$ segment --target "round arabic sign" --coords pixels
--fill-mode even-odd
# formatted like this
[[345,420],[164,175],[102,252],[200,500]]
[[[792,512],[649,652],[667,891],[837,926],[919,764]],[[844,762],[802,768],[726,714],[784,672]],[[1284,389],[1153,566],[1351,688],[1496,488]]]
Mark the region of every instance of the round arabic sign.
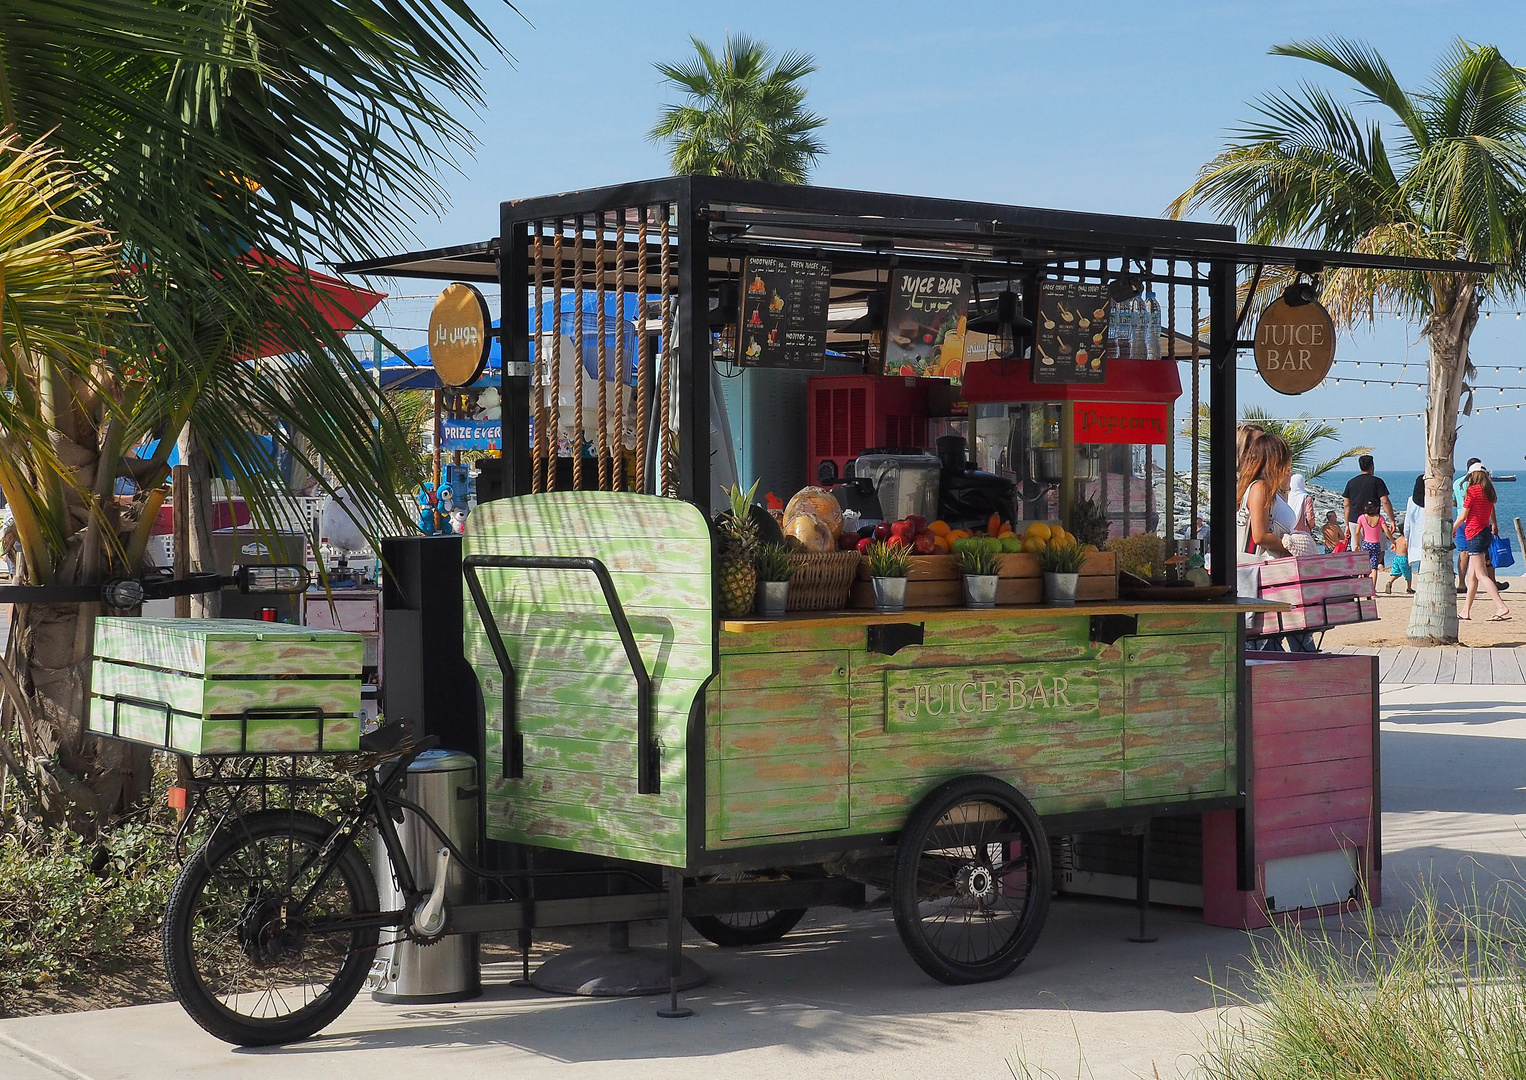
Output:
[[487,303],[476,287],[456,281],[447,286],[437,298],[430,315],[428,345],[431,364],[444,384],[454,387],[469,385],[480,376],[487,362],[491,343],[491,318]]
[[1324,380],[1334,361],[1335,349],[1335,333],[1332,318],[1317,300],[1293,306],[1280,297],[1266,308],[1258,322],[1253,349],[1258,370],[1268,386],[1282,394],[1299,395],[1317,386]]

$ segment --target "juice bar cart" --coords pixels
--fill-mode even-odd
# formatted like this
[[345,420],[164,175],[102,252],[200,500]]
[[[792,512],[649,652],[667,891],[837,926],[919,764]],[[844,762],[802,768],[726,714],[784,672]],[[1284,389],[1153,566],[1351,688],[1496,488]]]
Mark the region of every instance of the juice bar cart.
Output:
[[[1236,889],[1255,892],[1255,834],[1243,823],[1252,768],[1243,661],[1246,615],[1279,605],[1224,599],[1167,603],[1106,599],[1065,608],[1016,603],[990,609],[812,610],[769,619],[721,614],[721,554],[715,525],[726,460],[717,378],[745,355],[800,368],[845,334],[806,320],[764,343],[745,319],[781,280],[779,307],[874,303],[896,268],[972,277],[984,295],[1022,294],[1028,320],[1043,322],[1045,289],[1108,284],[1127,274],[1189,295],[1206,322],[1207,403],[1219,418],[1236,415],[1237,285],[1242,268],[1278,264],[1311,274],[1332,265],[1447,270],[1461,264],[1242,245],[1223,227],[687,176],[503,203],[499,240],[352,265],[346,271],[501,283],[505,448],[494,497],[471,514],[464,539],[465,652],[481,692],[483,834],[505,859],[489,870],[480,853],[442,848],[436,881],[456,858],[491,885],[476,902],[452,904],[393,857],[403,907],[381,912],[363,891],[349,914],[273,942],[290,951],[326,932],[354,934],[349,956],[389,931],[426,944],[442,935],[516,929],[526,947],[535,927],[668,917],[669,1014],[676,1015],[682,923],[688,917],[718,942],[779,939],[810,905],[856,904],[885,891],[906,949],[931,977],[954,984],[1003,977],[1021,963],[1042,930],[1054,881],[1050,834],[1148,826],[1157,817],[1227,812]],[[970,395],[1010,410],[1057,403],[1074,426],[1078,403],[1173,401],[1181,389],[1171,360],[1110,383],[1098,363],[1083,394],[1025,372],[1020,356],[993,356],[965,367]],[[542,326],[547,298],[582,312],[588,291],[602,314],[607,293],[637,296],[635,377],[628,386],[624,337]],[[1234,428],[1214,424],[1206,475],[1212,550],[1234,550]],[[349,967],[332,982],[330,1004],[264,1041],[315,1031],[354,995]],[[1085,453],[1062,424],[1058,499]],[[362,811],[342,839],[374,820],[386,840],[388,812]],[[1233,561],[1213,559],[1213,583],[1232,584]],[[341,858],[345,844],[327,842],[320,857]]]

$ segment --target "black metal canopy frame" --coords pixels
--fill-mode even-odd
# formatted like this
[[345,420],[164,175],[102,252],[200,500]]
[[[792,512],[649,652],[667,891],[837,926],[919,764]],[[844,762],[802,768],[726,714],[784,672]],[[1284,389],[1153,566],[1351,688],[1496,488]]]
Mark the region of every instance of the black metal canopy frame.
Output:
[[[513,495],[557,487],[555,433],[564,418],[555,384],[560,370],[560,334],[552,334],[556,358],[538,358],[532,383],[530,340],[540,334],[542,288],[557,297],[574,292],[598,282],[597,312],[603,318],[605,289],[642,297],[637,318],[642,383],[637,392],[636,490],[675,493],[708,511],[710,502],[710,294],[749,253],[830,261],[832,301],[865,300],[883,287],[885,273],[899,265],[973,273],[979,294],[996,295],[1001,284],[1050,277],[1110,281],[1123,274],[1193,290],[1207,293],[1209,405],[1214,417],[1236,416],[1235,357],[1242,342],[1235,294],[1241,268],[1279,265],[1314,274],[1328,266],[1452,273],[1491,273],[1489,264],[1238,243],[1234,227],[1217,224],[1077,212],[698,176],[679,176],[501,203],[500,237],[492,240],[339,265],[340,272],[500,283],[502,300],[503,408],[504,438],[503,493]],[[1215,552],[1235,549],[1235,425],[1214,424],[1210,440],[1210,545]],[[597,433],[600,487],[621,486],[621,447],[608,444],[602,389]],[[653,377],[646,332],[661,320],[664,355]],[[1221,558],[1211,568],[1215,584],[1232,584],[1233,561]],[[602,325],[598,332],[600,388],[609,377]],[[581,395],[571,419],[579,445],[584,437]],[[580,319],[574,343],[582,367],[583,336]]]

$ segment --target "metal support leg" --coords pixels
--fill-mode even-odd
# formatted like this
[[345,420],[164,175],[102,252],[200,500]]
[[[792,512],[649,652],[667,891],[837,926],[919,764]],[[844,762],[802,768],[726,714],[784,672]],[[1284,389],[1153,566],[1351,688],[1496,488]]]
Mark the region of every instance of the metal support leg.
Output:
[[667,921],[667,945],[670,987],[669,994],[670,1000],[667,1008],[658,1010],[657,1015],[664,1018],[681,1018],[693,1015],[692,1010],[679,1005],[678,994],[682,968],[683,904],[683,878],[677,870],[668,870],[669,907]]
[[529,985],[530,979],[530,954],[533,938],[533,930],[528,927],[521,927],[518,931],[518,944],[521,954],[522,976],[517,982],[518,985]]
[[1139,921],[1137,936],[1131,936],[1128,940],[1137,943],[1149,943],[1157,941],[1157,937],[1149,932],[1148,917],[1150,898],[1150,859],[1151,821],[1147,820],[1141,828],[1138,838],[1138,852],[1136,886],[1136,903]]

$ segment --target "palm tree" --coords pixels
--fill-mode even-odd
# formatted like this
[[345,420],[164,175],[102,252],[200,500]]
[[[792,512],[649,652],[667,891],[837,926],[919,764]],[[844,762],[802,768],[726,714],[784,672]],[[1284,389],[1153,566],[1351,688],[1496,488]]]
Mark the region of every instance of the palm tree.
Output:
[[[372,536],[407,520],[399,495],[416,483],[418,461],[407,449],[409,434],[316,304],[306,265],[335,253],[364,258],[405,240],[407,211],[440,204],[435,169],[472,140],[462,116],[480,102],[476,50],[502,51],[469,0],[219,0],[0,0],[0,121],[19,139],[0,148],[0,165],[22,160],[22,150],[40,139],[83,174],[64,218],[39,220],[36,236],[0,237],[0,259],[20,259],[40,237],[85,247],[107,243],[69,232],[68,221],[85,222],[121,246],[112,271],[126,309],[107,320],[88,304],[78,307],[75,336],[93,348],[64,348],[45,335],[47,307],[7,307],[5,418],[0,435],[0,484],[15,511],[24,583],[92,584],[140,564],[177,437],[227,460],[259,526],[284,525],[290,498],[271,460],[255,450],[254,432],[270,433],[312,473],[349,492],[348,507]],[[84,732],[94,606],[32,605],[17,606],[0,673],[0,739],[17,736],[40,815],[87,826],[130,804],[147,776],[146,756],[122,754]],[[55,304],[93,287],[88,258],[57,264],[80,275],[74,286],[57,288]],[[29,181],[16,167],[0,173],[0,202],[24,198]],[[122,475],[142,487],[132,506],[122,507],[111,493]],[[127,449],[157,437],[158,452],[142,462]],[[285,353],[279,365],[250,363],[251,356]],[[281,256],[296,268],[248,254]]]
[[1247,241],[1262,243],[1298,242],[1378,254],[1471,260],[1496,264],[1494,274],[1340,270],[1324,275],[1322,294],[1334,317],[1345,326],[1387,307],[1419,321],[1430,348],[1426,426],[1427,466],[1422,558],[1408,634],[1416,642],[1456,642],[1457,625],[1450,559],[1451,481],[1459,404],[1471,371],[1468,345],[1483,300],[1519,296],[1526,280],[1526,78],[1494,48],[1459,42],[1439,61],[1427,86],[1405,91],[1381,56],[1363,43],[1334,39],[1277,46],[1272,53],[1308,60],[1354,80],[1356,102],[1388,110],[1388,122],[1359,121],[1348,104],[1315,85],[1268,95],[1257,103],[1258,118],[1239,129],[1229,147],[1202,167],[1195,182],[1169,208],[1175,217],[1203,205],[1240,227]]
[[[1281,437],[1288,444],[1292,458],[1292,473],[1302,473],[1307,481],[1313,481],[1338,467],[1345,461],[1372,451],[1371,447],[1357,446],[1340,449],[1334,456],[1322,461],[1318,459],[1320,443],[1339,439],[1340,433],[1335,425],[1302,414],[1295,418],[1277,418],[1262,406],[1248,406],[1241,411],[1240,424],[1253,424]],[[1211,411],[1208,405],[1200,405],[1198,438],[1201,458],[1208,461],[1210,444]],[[1190,436],[1190,426],[1184,424],[1181,434]]]
[[776,60],[766,45],[744,34],[728,35],[721,57],[698,37],[690,37],[697,57],[683,64],[654,64],[668,84],[689,98],[684,104],[666,106],[648,136],[654,141],[669,141],[671,167],[676,174],[694,173],[796,184],[806,183],[810,168],[826,148],[813,133],[825,124],[825,119],[806,110],[804,78],[816,70],[812,56],[789,52]]

